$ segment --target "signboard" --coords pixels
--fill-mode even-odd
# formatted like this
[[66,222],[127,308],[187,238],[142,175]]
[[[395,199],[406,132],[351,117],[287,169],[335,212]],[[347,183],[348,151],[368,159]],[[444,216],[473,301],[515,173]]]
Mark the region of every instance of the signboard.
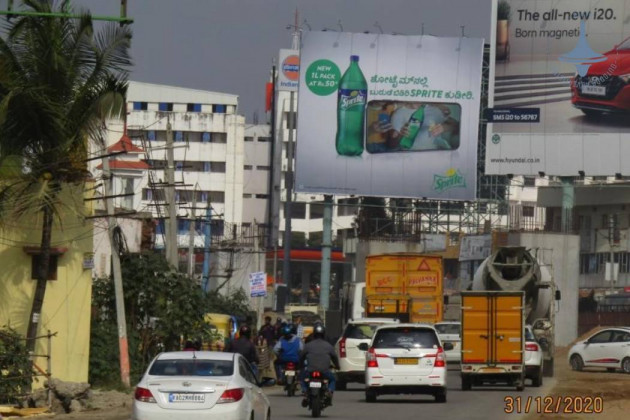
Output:
[[446,234],[439,234],[423,233],[420,240],[423,246],[423,252],[429,252],[446,251]]
[[285,49],[281,49],[279,55],[279,64],[277,85],[277,90],[282,91],[298,91],[298,84],[300,64],[299,51],[297,50]]
[[474,235],[462,237],[460,245],[460,252],[459,261],[476,261],[483,260],[490,256],[492,245],[492,237],[491,233],[486,235]]
[[249,274],[250,286],[250,297],[265,297],[267,293],[266,284],[266,272],[255,272]]
[[372,196],[453,199],[474,199],[476,188],[476,166],[483,40],[472,38],[441,38],[430,36],[411,36],[322,32],[304,32],[302,40],[299,84],[296,166],[296,191],[310,193],[354,194]]
[[499,3],[492,30],[492,46],[495,58],[491,72],[489,107],[515,109],[539,109],[538,121],[493,118],[487,130],[485,173],[493,174],[577,176],[580,171],[589,176],[609,176],[617,174],[630,174],[630,160],[625,158],[630,152],[630,102],[629,98],[630,50],[630,9],[626,0],[509,0]]

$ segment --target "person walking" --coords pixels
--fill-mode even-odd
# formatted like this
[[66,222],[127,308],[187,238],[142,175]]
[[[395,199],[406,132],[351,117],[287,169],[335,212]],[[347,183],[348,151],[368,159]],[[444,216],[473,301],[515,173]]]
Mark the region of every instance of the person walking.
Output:
[[239,337],[228,344],[225,349],[225,352],[238,353],[242,355],[250,364],[255,375],[258,376],[258,371],[257,367],[259,360],[255,345],[254,344],[251,339],[251,330],[247,325],[243,325],[239,330]]

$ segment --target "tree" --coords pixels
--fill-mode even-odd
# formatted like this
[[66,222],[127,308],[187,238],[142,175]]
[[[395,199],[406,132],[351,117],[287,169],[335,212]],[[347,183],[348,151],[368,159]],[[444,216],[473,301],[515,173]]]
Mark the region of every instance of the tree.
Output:
[[[89,139],[95,140],[103,147],[103,120],[110,116],[121,116],[127,84],[127,70],[131,64],[128,52],[131,36],[130,29],[112,24],[95,31],[90,13],[85,12],[77,19],[55,17],[25,16],[13,18],[0,39],[0,221],[16,220],[37,214],[41,215],[41,252],[36,269],[36,287],[27,331],[28,347],[33,351],[47,284],[52,234],[55,223],[61,224],[61,210],[79,212],[83,205],[82,197],[68,201],[61,201],[61,191],[72,185],[76,193],[89,176],[86,163]],[[62,12],[61,7],[55,7],[53,2],[34,0],[24,0],[23,4],[29,12],[41,13]]]

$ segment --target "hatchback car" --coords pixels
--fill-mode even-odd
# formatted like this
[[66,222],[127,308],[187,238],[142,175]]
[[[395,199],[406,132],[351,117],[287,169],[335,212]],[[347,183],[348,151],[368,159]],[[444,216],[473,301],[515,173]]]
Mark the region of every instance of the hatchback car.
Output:
[[335,346],[338,357],[339,355],[340,368],[337,372],[336,390],[345,390],[348,382],[363,382],[365,377],[365,352],[357,347],[362,343],[369,343],[377,327],[382,325],[398,323],[398,320],[386,318],[360,318],[362,319],[350,320],[346,326],[342,335]]
[[570,350],[568,354],[569,362],[573,370],[581,371],[585,367],[599,367],[614,371],[619,368],[625,373],[630,373],[630,327],[615,327],[601,330],[590,337],[585,341],[575,344]]
[[525,375],[526,379],[531,379],[533,387],[540,387],[543,382],[543,364],[544,362],[543,351],[540,344],[536,339],[531,326],[527,325],[525,328]]
[[460,363],[461,359],[461,323],[454,321],[446,321],[435,323],[434,326],[442,343],[450,343],[453,345],[453,349],[445,352],[447,361],[454,363]]
[[446,402],[447,383],[447,374],[445,350],[452,350],[452,344],[448,343],[443,346],[434,327],[430,325],[418,324],[385,325],[376,329],[374,336],[369,346],[364,343],[359,348],[366,349],[365,393],[367,402],[375,402],[378,395],[391,394],[432,394],[437,402]]
[[132,414],[133,420],[153,420],[183,418],[188,419],[205,419],[238,420],[245,419],[268,420],[271,414],[269,401],[258,383],[248,362],[240,354],[203,351],[161,352],[151,363],[135,390]]

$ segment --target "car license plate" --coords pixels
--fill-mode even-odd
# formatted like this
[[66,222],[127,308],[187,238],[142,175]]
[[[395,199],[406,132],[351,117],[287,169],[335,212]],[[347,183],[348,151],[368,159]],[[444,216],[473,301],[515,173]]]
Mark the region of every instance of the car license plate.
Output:
[[169,403],[183,403],[187,402],[198,403],[205,403],[205,394],[201,393],[169,393]]
[[416,358],[395,358],[395,364],[402,365],[414,365],[418,364],[418,359]]
[[322,387],[322,383],[320,382],[310,382],[310,388],[320,388]]
[[603,86],[583,85],[582,88],[582,93],[585,94],[603,96],[607,95],[606,94],[606,88]]
[[295,376],[295,371],[286,371],[285,374],[285,376]]

